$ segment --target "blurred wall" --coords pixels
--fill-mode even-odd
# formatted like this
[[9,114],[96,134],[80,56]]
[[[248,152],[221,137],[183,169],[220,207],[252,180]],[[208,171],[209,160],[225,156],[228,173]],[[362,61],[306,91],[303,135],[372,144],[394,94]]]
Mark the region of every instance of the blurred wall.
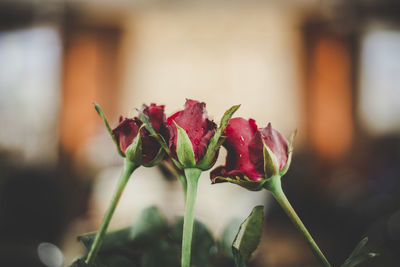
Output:
[[124,72],[120,110],[124,114],[135,114],[134,107],[139,107],[144,103],[154,102],[167,104],[167,112],[171,113],[181,108],[186,97],[205,101],[212,117],[218,121],[226,109],[234,104],[243,104],[236,115],[247,117],[251,116],[259,122],[259,126],[265,126],[268,121],[288,135],[293,129],[302,125],[302,103],[296,100],[301,97],[299,85],[299,35],[295,13],[291,9],[272,5],[224,6],[205,5],[188,7],[184,6],[155,7],[134,12],[126,23],[123,54]]

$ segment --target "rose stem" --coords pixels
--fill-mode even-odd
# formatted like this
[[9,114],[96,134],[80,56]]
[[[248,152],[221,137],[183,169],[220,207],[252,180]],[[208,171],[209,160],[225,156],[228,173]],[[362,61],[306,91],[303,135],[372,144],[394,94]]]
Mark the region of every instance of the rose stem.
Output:
[[297,229],[303,236],[311,248],[314,255],[321,263],[322,265],[328,267],[332,267],[328,261],[313,239],[312,237],[302,222],[289,202],[282,189],[281,182],[281,176],[273,176],[271,179],[271,183],[268,184],[267,188],[273,195]]
[[184,199],[186,202],[187,188],[187,184],[185,175],[178,171],[177,170],[173,165],[168,162],[163,161],[161,164],[163,164],[163,166],[169,170],[172,174],[176,176],[181,183],[182,185],[184,195]]
[[186,202],[187,196],[187,183],[185,175],[179,174],[177,176],[181,183],[183,188],[184,198]]
[[88,256],[85,262],[88,266],[91,266],[93,262],[96,257],[111,219],[114,212],[118,203],[122,193],[130,177],[133,172],[138,166],[130,161],[125,159],[124,168],[119,181],[115,192],[112,198],[109,206],[104,216],[102,223],[89,252]]
[[198,181],[199,177],[201,173],[201,170],[194,168],[188,168],[184,170],[185,172],[187,183],[187,189],[186,204],[184,222],[183,227],[182,246],[182,250],[181,267],[189,267],[190,265],[191,246],[192,240],[193,227],[194,219],[194,209],[197,191]]

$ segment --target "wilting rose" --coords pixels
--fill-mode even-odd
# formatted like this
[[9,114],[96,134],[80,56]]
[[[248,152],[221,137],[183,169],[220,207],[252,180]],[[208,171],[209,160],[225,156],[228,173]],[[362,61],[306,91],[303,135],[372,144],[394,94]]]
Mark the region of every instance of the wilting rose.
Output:
[[167,119],[167,123],[169,130],[169,140],[168,145],[174,158],[178,159],[176,155],[177,143],[177,129],[174,122],[180,127],[185,130],[191,142],[194,154],[195,161],[199,162],[203,157],[206,152],[209,142],[215,133],[217,127],[215,123],[209,119],[205,108],[206,104],[198,101],[188,99],[183,110],[177,112]]
[[[226,140],[223,145],[227,150],[226,165],[215,168],[211,173],[211,179],[213,183],[223,182],[227,181],[237,183],[243,186],[249,185],[254,187],[249,189],[259,189],[254,182],[260,182],[268,178],[269,174],[277,171],[282,172],[287,165],[289,154],[289,142],[283,135],[271,127],[271,124],[260,130],[253,119],[234,118],[229,121],[229,123],[225,130]],[[275,158],[276,170],[265,170],[264,166],[264,143],[272,153]]]
[[[120,117],[120,122],[118,126],[112,131],[122,152],[125,153],[127,149],[132,143],[137,136],[140,130],[141,135],[142,151],[142,163],[145,164],[152,162],[156,158],[159,153],[161,148],[159,143],[154,137],[150,136],[150,133],[143,127],[141,127],[143,123],[136,117],[132,119]],[[152,103],[150,106],[143,105],[142,112],[148,116],[153,128],[157,131],[165,131],[164,127],[165,123],[164,106],[162,105],[158,106]]]
[[263,141],[266,146],[270,149],[272,153],[275,157],[278,165],[278,170],[281,171],[285,166],[287,162],[289,154],[289,143],[287,139],[279,132],[272,128],[271,123],[268,123],[267,127],[258,130],[249,145],[250,157],[251,162],[254,164],[259,172],[264,172],[264,164],[263,147],[264,149]]
[[150,106],[144,105],[142,107],[142,111],[144,114],[148,116],[154,130],[159,133],[164,133],[165,129],[166,115],[165,117],[164,110],[165,106],[163,105],[159,105],[159,106],[151,102]]
[[139,131],[142,122],[137,118],[132,119],[126,118],[125,119],[121,116],[119,120],[120,121],[118,126],[114,129],[113,128],[113,133],[122,152],[126,153],[126,150],[136,137]]

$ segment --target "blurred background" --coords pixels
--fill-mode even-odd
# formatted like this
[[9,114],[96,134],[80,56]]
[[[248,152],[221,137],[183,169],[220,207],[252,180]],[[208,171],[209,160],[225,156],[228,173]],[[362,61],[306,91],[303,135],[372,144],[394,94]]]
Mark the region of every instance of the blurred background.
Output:
[[[65,0],[1,1],[0,8],[0,266],[66,266],[86,252],[76,240],[76,235],[97,230],[122,168],[122,162],[102,122],[91,105],[95,101],[101,105],[114,128],[120,115],[133,116],[143,103],[165,104],[167,115],[181,109],[186,97],[206,102],[209,114],[217,123],[225,110],[235,104],[243,104],[236,115],[256,119],[260,128],[269,122],[287,136],[297,127],[294,158],[288,174],[284,177],[283,186],[290,201],[330,261],[336,266],[342,263],[362,237],[368,236],[370,249],[382,255],[362,266],[398,266],[400,251],[400,6],[397,0],[279,1],[218,1]],[[248,192],[232,184],[211,185],[207,172],[201,179],[196,210],[197,218],[210,226],[217,238],[231,217],[246,217],[254,205],[265,204],[266,220],[261,244],[251,266],[309,266],[317,264],[306,244],[267,192]],[[140,168],[130,181],[110,227],[116,228],[130,224],[144,207],[156,204],[170,221],[183,214],[183,197],[180,184],[159,169]],[[217,164],[223,164],[226,152],[222,151]]]

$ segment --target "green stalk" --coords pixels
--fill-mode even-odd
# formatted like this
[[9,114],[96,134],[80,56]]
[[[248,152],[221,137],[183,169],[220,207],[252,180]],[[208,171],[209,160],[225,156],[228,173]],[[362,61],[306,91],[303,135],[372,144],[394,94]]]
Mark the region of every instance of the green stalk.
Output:
[[188,168],[184,170],[185,172],[187,184],[187,189],[186,204],[184,222],[183,226],[182,247],[181,267],[190,267],[191,246],[192,240],[193,229],[194,217],[194,209],[197,192],[198,182],[201,172],[201,170],[194,168]]
[[166,161],[162,161],[161,164],[166,168],[175,176],[176,176],[181,183],[182,185],[184,195],[184,199],[186,202],[187,188],[187,184],[185,175],[179,170],[177,168],[172,162]]
[[88,266],[91,266],[96,257],[99,250],[107,229],[111,220],[113,214],[119,201],[123,191],[130,177],[133,172],[138,166],[129,160],[125,159],[124,168],[117,186],[116,191],[115,191],[109,206],[104,216],[102,223],[89,252],[88,256],[85,262]]
[[303,236],[311,248],[314,255],[320,262],[322,266],[331,267],[331,265],[326,258],[304,225],[289,202],[282,189],[281,182],[281,176],[273,176],[270,183],[267,184],[266,187],[273,195],[297,229]]
[[183,188],[184,198],[186,202],[187,196],[187,183],[185,175],[181,174],[178,174],[177,176],[181,183]]

